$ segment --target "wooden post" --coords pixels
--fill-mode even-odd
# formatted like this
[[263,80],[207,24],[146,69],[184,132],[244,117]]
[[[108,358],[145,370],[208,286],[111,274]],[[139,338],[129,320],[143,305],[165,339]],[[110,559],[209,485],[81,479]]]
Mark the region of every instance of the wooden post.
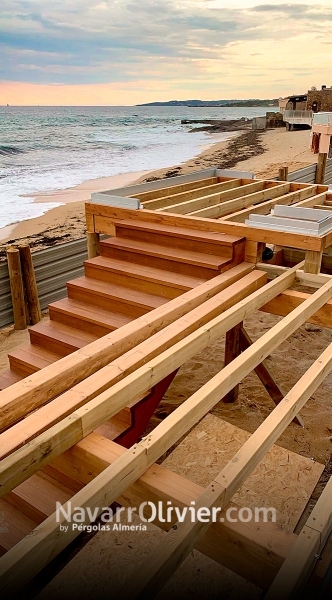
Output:
[[319,153],[318,156],[317,167],[316,172],[315,183],[318,184],[324,184],[325,178],[325,174],[327,158],[327,153]]
[[93,232],[87,232],[87,238],[88,258],[90,259],[100,255],[100,237],[99,233]]
[[284,166],[279,168],[279,173],[278,180],[281,181],[288,181],[288,166]]
[[19,246],[20,259],[27,300],[29,312],[32,324],[36,324],[42,319],[42,315],[40,305],[35,275],[31,252],[29,245],[25,244]]
[[18,330],[23,330],[27,328],[26,312],[25,307],[24,292],[23,279],[22,275],[19,250],[15,248],[7,248],[7,258],[12,300],[14,319],[14,328]]
[[319,274],[320,273],[323,251],[324,250],[318,251],[307,250],[305,253],[305,257],[304,272],[307,273]]
[[[225,352],[225,361],[224,366],[226,366],[236,358],[241,353],[240,344],[240,331],[243,325],[243,321],[231,329],[226,333]],[[239,389],[239,383],[233,389],[224,396],[223,401],[226,403],[232,403],[236,401],[238,397]]]
[[[267,362],[265,360],[261,363],[254,369],[256,374],[275,404],[277,405],[283,400],[284,396],[278,385],[274,379],[272,374],[269,369]],[[240,345],[241,351],[244,351],[252,345],[252,341],[249,335],[246,330],[242,327],[240,330]],[[304,428],[304,423],[301,417],[298,414],[293,421]]]

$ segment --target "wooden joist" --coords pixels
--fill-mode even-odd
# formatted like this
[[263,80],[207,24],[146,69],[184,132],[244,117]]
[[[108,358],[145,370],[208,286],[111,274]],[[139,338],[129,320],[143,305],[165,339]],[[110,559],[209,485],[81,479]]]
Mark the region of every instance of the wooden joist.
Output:
[[[201,186],[198,188],[191,191],[185,191],[181,193],[167,195],[157,199],[153,199],[146,202],[144,200],[144,207],[151,210],[166,209],[172,205],[179,207],[183,204],[185,205],[198,198],[205,197],[209,194],[212,195],[219,195],[218,192],[225,192],[232,189],[241,187],[241,180],[237,179],[231,179],[231,180],[213,184],[208,186]],[[178,211],[170,211],[174,213]]]
[[[192,190],[198,188],[205,187],[217,183],[222,178],[212,177],[202,179],[193,181],[169,186],[165,185],[165,187],[154,190],[139,193],[136,193],[134,197],[140,199],[142,203],[150,200],[164,197],[168,195],[172,195],[183,192]],[[167,180],[164,181],[167,183]]]
[[[218,276],[174,299],[164,305],[94,342],[62,359],[39,372],[32,375],[27,380],[21,381],[0,392],[1,423],[0,429],[15,421],[28,412],[37,408],[48,401],[67,390],[105,366],[111,361],[133,348],[147,338],[184,315],[236,281],[252,269],[252,265],[246,265],[242,264]],[[25,413],[21,412],[23,404]]]
[[[109,504],[121,495],[132,484],[172,445],[202,417],[231,389],[328,300],[332,294],[332,283],[330,282],[318,290],[290,315],[276,325],[171,414],[150,434],[107,468],[82,490],[75,495],[72,500],[75,506],[99,507],[102,498],[103,505]],[[278,406],[259,429],[259,435],[254,434],[237,455],[239,459],[231,462],[232,484],[225,489],[222,484],[224,472],[228,473],[228,466],[202,496],[203,500],[213,504],[217,497],[213,490],[215,485],[220,491],[217,502],[222,498],[224,507],[239,486],[290,422],[323,379],[331,367],[332,355],[330,347]],[[1,585],[4,590],[23,582],[44,565],[77,535],[78,531],[70,531],[63,535],[59,530],[59,524],[53,514],[34,531],[34,535],[24,539],[0,560]],[[146,366],[150,371],[148,379],[154,381],[154,373],[158,379],[163,377],[165,364],[169,361],[176,367],[178,354],[183,352],[182,359],[189,356],[188,347],[195,345],[194,353],[202,349],[198,339],[207,336],[212,342],[214,332],[220,334],[219,317],[208,325],[208,329],[196,332],[124,380],[112,388],[103,402],[96,398],[80,418],[83,433],[96,422],[96,411],[105,415],[111,405],[118,412],[121,400],[132,388],[139,389],[146,379]],[[190,522],[190,544],[184,547],[189,550],[204,533],[203,529],[196,530],[196,525]],[[289,279],[292,273],[288,272],[266,286],[264,292],[270,285],[270,292],[276,284]],[[235,322],[240,322],[247,312],[236,307],[237,317]],[[67,444],[75,429],[69,428],[75,421],[67,426]],[[225,313],[229,330],[230,313],[236,309],[231,309]],[[52,548],[51,552],[46,553],[44,548]],[[261,444],[261,430],[265,441]],[[241,302],[242,306],[248,303],[247,299]],[[62,451],[64,447],[62,434],[61,439]],[[174,553],[170,563],[173,568]],[[155,555],[157,559],[161,556],[158,551]],[[150,566],[157,564],[150,560]],[[167,576],[173,571],[167,569]],[[162,553],[162,565],[165,561]],[[293,278],[296,270],[292,270]],[[19,460],[19,468],[23,466]],[[185,528],[185,542],[187,537]]]
[[[197,328],[219,315],[265,283],[265,274],[255,271],[246,275],[206,302],[176,321],[139,344],[133,349],[122,355],[103,368],[46,405],[2,433],[0,439],[1,443],[0,458],[4,457],[34,438],[45,430],[76,410],[137,369],[142,365],[190,334]],[[21,405],[21,415],[26,414],[25,407]]]
[[[256,181],[237,186],[233,185],[233,189],[229,189],[229,192],[225,186],[224,189],[212,191],[207,188],[204,189],[204,196],[194,199],[188,199],[175,204],[175,198],[174,196],[172,204],[161,205],[157,210],[179,214],[187,214],[197,212],[195,211],[206,209],[210,206],[218,205],[221,203],[235,199],[264,189],[264,182]],[[146,208],[156,208],[149,204]]]
[[317,196],[316,193],[317,186],[309,186],[305,188],[288,193],[273,199],[264,201],[260,203],[224,216],[220,217],[220,221],[228,221],[243,222],[248,218],[250,214],[268,214],[276,204],[289,205],[297,204],[297,202],[305,201],[309,200],[312,207],[311,201],[315,199],[313,204],[315,204],[321,199],[321,195]]
[[266,600],[292,600],[299,597],[299,596],[310,577],[315,567],[332,529],[332,505],[331,501],[332,493],[332,478],[330,478],[311,513],[306,523],[300,532],[294,544],[265,597]]
[[233,200],[229,200],[219,204],[206,208],[201,209],[194,212],[188,213],[192,216],[200,217],[219,218],[223,216],[234,212],[249,206],[257,204],[265,200],[268,200],[282,196],[290,190],[290,183],[284,183],[282,184],[278,184],[273,187],[269,187],[265,189],[238,198]]
[[[268,417],[231,460],[214,479],[201,495],[196,503],[196,507],[206,507],[211,511],[213,507],[224,508],[238,489],[258,464],[291,421],[326,377],[332,367],[332,343]],[[187,516],[182,523],[178,522],[138,569],[128,581],[122,591],[122,597],[128,600],[134,598],[141,599],[156,596],[170,578],[175,570],[184,560],[198,541],[204,535],[211,525],[211,517],[204,522],[200,521],[192,522]],[[329,504],[327,523],[331,518],[331,509]],[[283,594],[272,598],[285,598]],[[325,519],[327,514],[324,509],[324,513]]]
[[[305,301],[310,298],[310,294],[293,290],[286,290],[270,301],[259,310],[281,316],[286,316],[291,313],[294,309],[300,306]],[[332,328],[332,301],[330,300],[309,318],[308,321],[317,325]],[[332,281],[331,277],[329,281]]]

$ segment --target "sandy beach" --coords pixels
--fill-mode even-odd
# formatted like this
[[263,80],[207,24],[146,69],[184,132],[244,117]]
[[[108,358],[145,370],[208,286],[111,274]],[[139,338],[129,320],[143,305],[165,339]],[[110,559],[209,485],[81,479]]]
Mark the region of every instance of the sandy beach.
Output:
[[171,177],[210,167],[250,171],[258,177],[267,179],[276,177],[281,166],[288,165],[290,172],[314,163],[316,158],[309,149],[310,131],[306,130],[289,132],[284,129],[274,129],[263,132],[250,131],[239,131],[232,134],[232,138],[227,141],[213,143],[213,139],[216,134],[211,134],[211,145],[203,150],[199,155],[180,165],[173,165],[156,171],[127,173],[113,177],[107,177],[89,180],[75,187],[36,196],[34,202],[58,202],[64,203],[48,211],[40,217],[23,221],[15,225],[0,229],[0,256],[4,257],[4,245],[19,241],[28,242],[33,250],[38,250],[55,244],[80,238],[85,235],[84,202],[89,200],[92,192],[119,187],[139,182]]

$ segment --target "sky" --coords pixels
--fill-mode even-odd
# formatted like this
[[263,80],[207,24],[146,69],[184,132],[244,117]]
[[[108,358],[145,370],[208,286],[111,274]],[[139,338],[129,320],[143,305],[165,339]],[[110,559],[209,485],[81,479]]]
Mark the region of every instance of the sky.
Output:
[[215,100],[221,99],[272,98],[306,92],[311,86],[332,85],[332,0],[321,0],[316,4],[307,0],[288,2],[249,0],[99,0],[1,0],[0,13],[0,104],[22,105],[132,105],[145,102],[192,99]]

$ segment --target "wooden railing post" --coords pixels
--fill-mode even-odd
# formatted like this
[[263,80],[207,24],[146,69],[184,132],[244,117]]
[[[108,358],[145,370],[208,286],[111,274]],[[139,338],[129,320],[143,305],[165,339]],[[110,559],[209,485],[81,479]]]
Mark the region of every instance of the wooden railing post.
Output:
[[327,158],[327,154],[325,153],[319,153],[318,156],[317,167],[316,172],[315,183],[318,184],[324,184],[325,179],[325,175]]
[[87,232],[87,240],[88,258],[90,259],[100,255],[100,237],[99,233],[93,232]]
[[31,252],[29,245],[25,244],[19,246],[20,259],[27,300],[31,323],[34,324],[38,323],[42,318],[37,286]]
[[279,173],[278,180],[281,181],[288,181],[288,166],[284,166],[279,168]]
[[9,247],[7,250],[7,257],[12,301],[14,320],[14,328],[18,330],[23,330],[27,328],[26,309],[25,305],[23,281],[19,250],[15,248]]

